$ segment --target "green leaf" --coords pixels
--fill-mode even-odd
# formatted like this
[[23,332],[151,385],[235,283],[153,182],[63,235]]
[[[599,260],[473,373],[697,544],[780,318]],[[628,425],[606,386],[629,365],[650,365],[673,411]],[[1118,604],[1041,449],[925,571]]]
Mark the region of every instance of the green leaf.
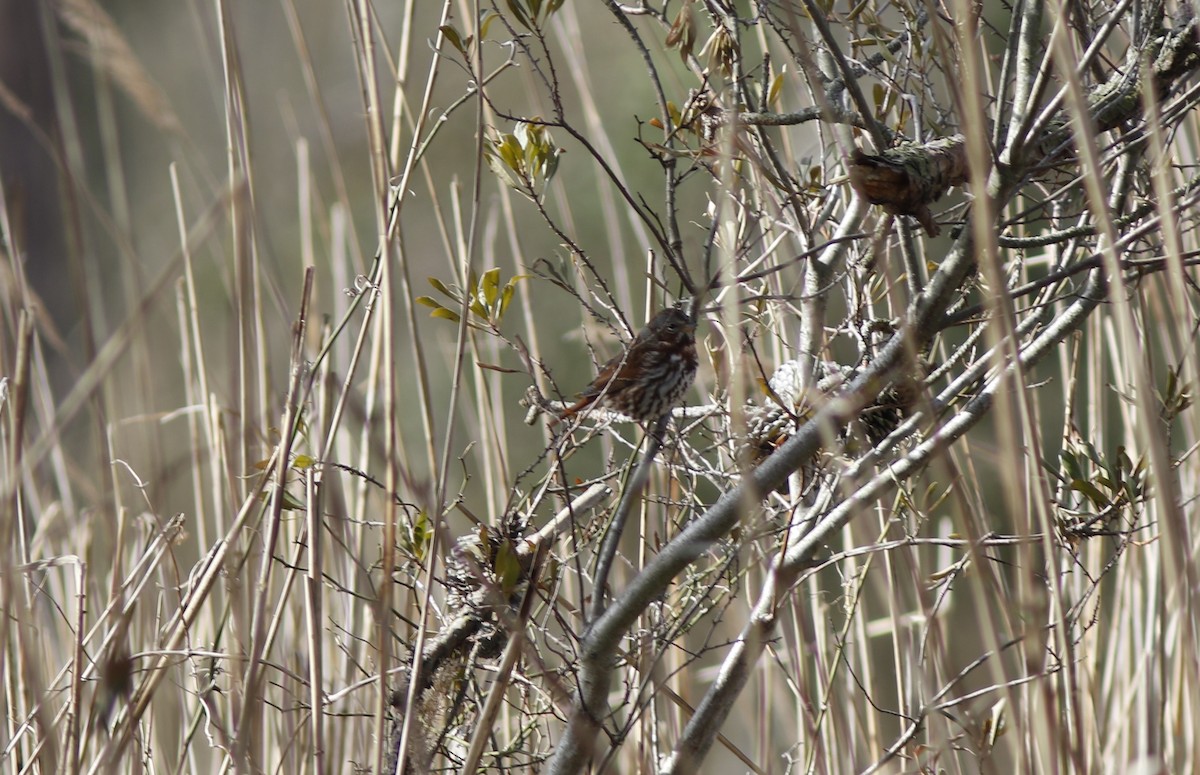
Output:
[[484,155],[490,169],[509,187],[520,190],[522,188],[520,182],[512,173],[511,166],[494,153],[490,152]]
[[673,127],[677,128],[682,125],[682,115],[677,105],[668,99],[667,104],[667,112]]
[[1105,496],[1102,492],[1091,483],[1083,480],[1076,479],[1072,481],[1071,488],[1083,494],[1092,504],[1096,509],[1103,509],[1111,505],[1111,500]]
[[425,512],[421,511],[409,522],[405,537],[407,541],[402,541],[404,548],[417,560],[423,563],[431,532],[430,523]]
[[1126,501],[1131,503],[1136,501],[1140,498],[1142,491],[1142,486],[1140,481],[1135,478],[1131,478],[1124,483],[1124,489],[1123,494]]
[[424,306],[435,308],[441,308],[443,305],[433,298],[426,296],[420,296],[415,299],[415,302]]
[[298,470],[306,470],[312,467],[316,462],[315,458],[308,455],[301,454],[296,456],[292,463],[292,467]]
[[490,309],[494,309],[499,292],[499,280],[500,272],[499,268],[494,268],[485,272],[481,278],[480,295],[484,304]]
[[452,25],[441,25],[439,29],[446,41],[456,48],[461,53],[465,55],[466,51],[459,33]]
[[526,138],[523,148],[522,162],[525,170],[529,173],[531,177],[537,174],[540,164],[540,160],[544,154],[543,148],[535,134],[534,136]]
[[481,317],[486,317],[486,310],[480,301],[479,277],[477,273],[474,269],[470,269],[468,275],[468,283],[467,281],[469,303],[468,308],[471,312]]
[[496,316],[497,322],[502,318],[508,307],[514,295],[515,288],[511,282],[506,284],[501,294],[500,303]]
[[786,71],[786,65],[772,80],[768,92],[768,105],[774,106],[778,101],[784,82],[784,78]]
[[520,144],[513,135],[504,135],[497,147],[497,151],[500,158],[512,171],[519,173],[521,169],[522,151]]
[[443,283],[434,277],[427,278],[430,285],[436,290],[453,300],[458,301],[459,299],[458,295],[454,293]]
[[1118,447],[1117,454],[1121,470],[1126,471],[1133,471],[1133,464],[1131,459],[1128,454],[1127,450],[1123,445]]
[[497,319],[503,316],[509,305],[515,293],[516,284],[520,281],[528,278],[528,275],[516,275],[506,283],[501,295],[499,311]]
[[507,5],[519,24],[520,24],[528,29],[532,29],[528,18],[520,0],[507,0]]
[[453,311],[443,307],[431,311],[431,317],[447,319],[453,322],[459,322],[461,318],[459,314]]
[[305,503],[292,496],[286,489],[282,491],[282,509],[289,511],[302,511],[306,509]]
[[1063,466],[1070,479],[1082,479],[1084,478],[1077,454],[1072,451],[1063,451],[1060,456],[1062,460]]
[[510,540],[506,539],[500,543],[497,552],[494,567],[497,579],[501,589],[505,596],[511,595],[514,591],[521,578],[521,563]]
[[479,29],[479,36],[480,40],[486,40],[488,35],[488,31],[493,21],[500,16],[494,10],[489,9],[482,12],[480,16]]

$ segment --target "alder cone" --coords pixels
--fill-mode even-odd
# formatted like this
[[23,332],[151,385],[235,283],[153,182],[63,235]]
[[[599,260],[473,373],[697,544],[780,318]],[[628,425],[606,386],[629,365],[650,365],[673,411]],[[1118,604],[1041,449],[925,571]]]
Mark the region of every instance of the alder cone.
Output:
[[681,401],[694,379],[698,363],[694,337],[695,323],[681,308],[671,307],[657,313],[622,354],[605,363],[594,380],[579,394],[579,401],[565,410],[559,419],[570,417],[594,405],[614,410],[642,423],[649,423],[661,417]]

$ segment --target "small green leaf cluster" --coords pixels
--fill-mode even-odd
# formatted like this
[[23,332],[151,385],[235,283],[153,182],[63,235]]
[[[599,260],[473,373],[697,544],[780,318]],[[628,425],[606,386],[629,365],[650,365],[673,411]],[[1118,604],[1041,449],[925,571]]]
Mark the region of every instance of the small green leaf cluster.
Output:
[[398,538],[399,548],[405,555],[419,564],[423,564],[426,559],[426,553],[430,545],[433,533],[433,526],[425,511],[421,510],[409,519],[402,520],[399,524]]
[[552,15],[560,9],[566,0],[506,0],[506,4],[517,23],[532,31],[538,31]]
[[1083,496],[1094,509],[1100,512],[1109,512],[1132,505],[1144,499],[1147,490],[1146,461],[1144,455],[1135,463],[1129,456],[1124,446],[1119,446],[1111,457],[1102,457],[1090,441],[1068,445],[1060,454],[1062,471],[1056,475],[1065,480],[1071,490]]
[[486,526],[480,525],[477,532],[477,540],[463,545],[463,550],[475,560],[481,568],[492,571],[496,583],[505,599],[511,597],[525,578],[528,569],[523,563],[511,538],[494,535]]
[[484,144],[485,158],[489,166],[507,185],[531,198],[538,198],[537,189],[543,189],[551,181],[557,170],[559,156],[563,151],[555,143],[548,129],[539,123],[519,122],[513,133],[494,133]]
[[[456,286],[446,284],[434,277],[428,278],[430,285],[441,294],[452,301],[453,305],[446,305],[437,299],[427,296],[418,297],[415,301],[420,304],[432,308],[431,317],[446,319],[458,323],[465,300],[467,312],[493,329],[498,327],[514,296],[517,283],[529,275],[515,275],[502,286],[499,268],[491,268],[479,276],[473,270],[469,276],[465,299],[463,291]],[[479,328],[479,323],[474,320],[468,320],[468,325]]]
[[[438,29],[448,43],[465,56],[469,56],[473,52],[476,39],[474,34],[464,36],[453,24],[441,25]],[[495,11],[485,10],[480,14],[479,31],[479,39],[485,41],[488,37],[489,29],[493,21],[500,16]]]
[[1161,414],[1166,423],[1171,423],[1192,405],[1191,387],[1189,383],[1180,379],[1179,375],[1174,369],[1167,374],[1167,384],[1159,396],[1162,403]]

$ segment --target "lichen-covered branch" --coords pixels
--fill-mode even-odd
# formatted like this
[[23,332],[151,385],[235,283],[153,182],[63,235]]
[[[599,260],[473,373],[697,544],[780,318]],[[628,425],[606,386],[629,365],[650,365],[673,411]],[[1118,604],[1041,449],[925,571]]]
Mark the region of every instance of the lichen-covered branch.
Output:
[[[929,208],[950,188],[966,182],[969,168],[964,135],[958,134],[924,143],[905,143],[874,155],[855,150],[850,159],[849,175],[851,184],[864,198],[893,215],[907,215],[915,218],[930,236],[936,236],[940,230]],[[1131,54],[1129,67],[1091,90],[1088,97],[1089,114],[1099,131],[1107,131],[1141,115],[1143,91],[1153,88],[1161,101],[1174,85],[1200,67],[1200,44],[1196,20],[1189,18],[1186,22],[1159,36],[1152,43],[1149,69],[1139,62],[1137,51]],[[1071,142],[1070,118],[1064,110],[1053,120],[1032,144],[1039,158],[1026,158],[1026,165],[1044,167],[1061,161]]]

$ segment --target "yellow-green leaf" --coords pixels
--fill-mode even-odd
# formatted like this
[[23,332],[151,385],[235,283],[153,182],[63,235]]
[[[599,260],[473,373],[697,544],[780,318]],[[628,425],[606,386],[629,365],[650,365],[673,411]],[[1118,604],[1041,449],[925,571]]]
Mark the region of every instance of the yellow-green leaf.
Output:
[[513,297],[515,289],[511,282],[506,284],[501,294],[499,308],[496,315],[497,321],[503,316],[509,305]]
[[772,80],[768,92],[768,105],[774,105],[778,102],[784,81],[784,77],[786,72],[786,65]]
[[520,580],[521,574],[521,565],[511,541],[504,539],[498,548],[494,566],[497,579],[502,591],[506,596],[512,594]]
[[677,128],[682,125],[682,115],[677,105],[671,101],[667,101],[667,110],[673,126]]
[[443,25],[438,28],[445,39],[461,53],[465,54],[466,51],[459,33],[452,25]]
[[1096,509],[1103,509],[1111,505],[1111,500],[1102,494],[1099,489],[1089,482],[1077,479],[1072,481],[1071,488],[1083,494],[1092,504]]
[[485,158],[489,167],[507,185],[512,188],[517,189],[521,189],[521,184],[512,173],[511,167],[497,155],[493,153],[486,153]]
[[479,25],[479,36],[481,40],[486,40],[488,35],[489,28],[492,23],[499,15],[494,11],[489,9],[482,12]]
[[458,300],[458,296],[452,292],[446,285],[434,277],[427,278],[430,285],[439,292],[454,300]]
[[494,268],[485,272],[482,277],[480,287],[480,294],[485,305],[490,309],[494,307],[498,296],[499,288],[499,280],[500,272],[499,268]]
[[521,158],[522,152],[519,144],[515,138],[511,135],[506,135],[498,145],[497,150],[500,159],[511,169],[515,172],[519,172],[521,168]]
[[282,509],[290,511],[301,511],[306,509],[305,504],[290,494],[287,490],[282,490]]
[[409,521],[408,530],[403,532],[402,545],[416,560],[423,562],[431,531],[428,518],[424,511],[420,511]]

